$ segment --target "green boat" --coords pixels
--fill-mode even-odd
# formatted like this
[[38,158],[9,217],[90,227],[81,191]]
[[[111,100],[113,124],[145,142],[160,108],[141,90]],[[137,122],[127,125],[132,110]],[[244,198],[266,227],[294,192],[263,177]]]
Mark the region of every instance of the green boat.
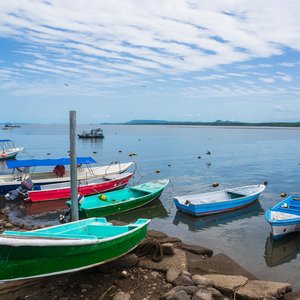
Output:
[[42,277],[77,271],[99,265],[117,258],[129,252],[133,249],[145,238],[147,230],[147,226],[150,220],[146,219],[139,219],[134,223],[128,225],[118,226],[114,226],[104,218],[89,218],[91,219],[82,220],[32,231],[23,232],[13,231],[5,231],[0,236],[0,281],[8,281]]
[[[79,204],[79,213],[80,219],[94,217],[101,217],[118,214],[123,212],[132,210],[147,204],[160,196],[166,186],[168,185],[169,181],[168,179],[162,179],[149,182],[139,185],[121,190],[114,191],[85,197],[83,201]],[[67,201],[67,203],[71,208],[71,201]]]

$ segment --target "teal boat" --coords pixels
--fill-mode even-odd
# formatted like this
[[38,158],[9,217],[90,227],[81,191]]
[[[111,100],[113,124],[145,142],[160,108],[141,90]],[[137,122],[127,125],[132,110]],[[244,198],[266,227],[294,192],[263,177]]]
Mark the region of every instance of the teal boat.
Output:
[[150,220],[146,219],[139,219],[134,223],[128,225],[118,226],[114,226],[104,218],[89,218],[91,219],[82,220],[32,231],[21,232],[15,231],[5,231],[0,236],[0,281],[8,281],[42,277],[77,271],[99,265],[117,258],[129,252],[133,249],[145,238],[147,230],[147,226]]
[[[80,219],[94,217],[101,217],[118,214],[123,212],[132,210],[140,207],[147,204],[161,195],[165,187],[168,185],[169,181],[167,178],[162,180],[157,180],[145,183],[132,187],[107,193],[88,196],[81,200],[79,206],[79,213]],[[71,208],[71,201],[67,201],[67,203]]]

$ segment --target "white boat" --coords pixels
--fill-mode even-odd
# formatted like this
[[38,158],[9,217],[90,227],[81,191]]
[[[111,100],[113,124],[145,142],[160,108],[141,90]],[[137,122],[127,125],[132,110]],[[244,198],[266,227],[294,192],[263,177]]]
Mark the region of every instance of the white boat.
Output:
[[[21,182],[29,177],[34,184],[41,185],[55,183],[67,182],[70,181],[70,170],[66,169],[65,166],[70,165],[70,158],[60,158],[58,159],[43,159],[39,160],[35,159],[27,160],[11,160],[6,163],[8,168],[13,170],[11,174],[4,175],[0,175],[0,194],[5,194],[12,190],[17,189],[20,185]],[[109,165],[92,167],[89,165],[96,162],[92,157],[77,157],[77,180],[85,180],[102,177],[110,175],[123,173],[134,163],[132,162],[124,163],[114,162]],[[42,172],[35,172],[35,167],[47,167],[45,166],[51,167],[55,166],[52,171]],[[84,163],[87,167],[81,167]]]
[[277,239],[284,237],[288,234],[296,232],[300,232],[300,195],[293,195],[287,198],[286,198],[273,207],[266,212],[265,216],[267,220],[271,226],[271,231],[274,238]]
[[22,147],[15,147],[14,142],[8,139],[2,139],[4,140],[0,140],[0,160],[13,159],[15,158],[18,153],[24,150],[24,148]]

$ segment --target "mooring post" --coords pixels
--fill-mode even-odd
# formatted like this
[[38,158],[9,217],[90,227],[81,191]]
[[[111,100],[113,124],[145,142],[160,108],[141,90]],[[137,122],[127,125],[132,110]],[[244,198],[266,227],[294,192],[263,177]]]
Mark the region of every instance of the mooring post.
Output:
[[79,219],[78,200],[77,179],[77,163],[76,142],[76,111],[70,111],[69,118],[70,116],[70,162],[71,184],[71,202],[72,204],[71,209],[71,213],[72,221],[75,221]]

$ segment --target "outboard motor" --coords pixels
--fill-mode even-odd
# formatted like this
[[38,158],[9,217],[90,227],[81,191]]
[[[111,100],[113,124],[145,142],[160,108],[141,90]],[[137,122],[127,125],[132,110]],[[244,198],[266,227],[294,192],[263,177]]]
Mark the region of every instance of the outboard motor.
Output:
[[28,178],[21,182],[20,186],[16,189],[9,192],[5,195],[5,199],[8,200],[16,200],[20,194],[23,195],[28,191],[33,189],[34,184],[31,179]]

